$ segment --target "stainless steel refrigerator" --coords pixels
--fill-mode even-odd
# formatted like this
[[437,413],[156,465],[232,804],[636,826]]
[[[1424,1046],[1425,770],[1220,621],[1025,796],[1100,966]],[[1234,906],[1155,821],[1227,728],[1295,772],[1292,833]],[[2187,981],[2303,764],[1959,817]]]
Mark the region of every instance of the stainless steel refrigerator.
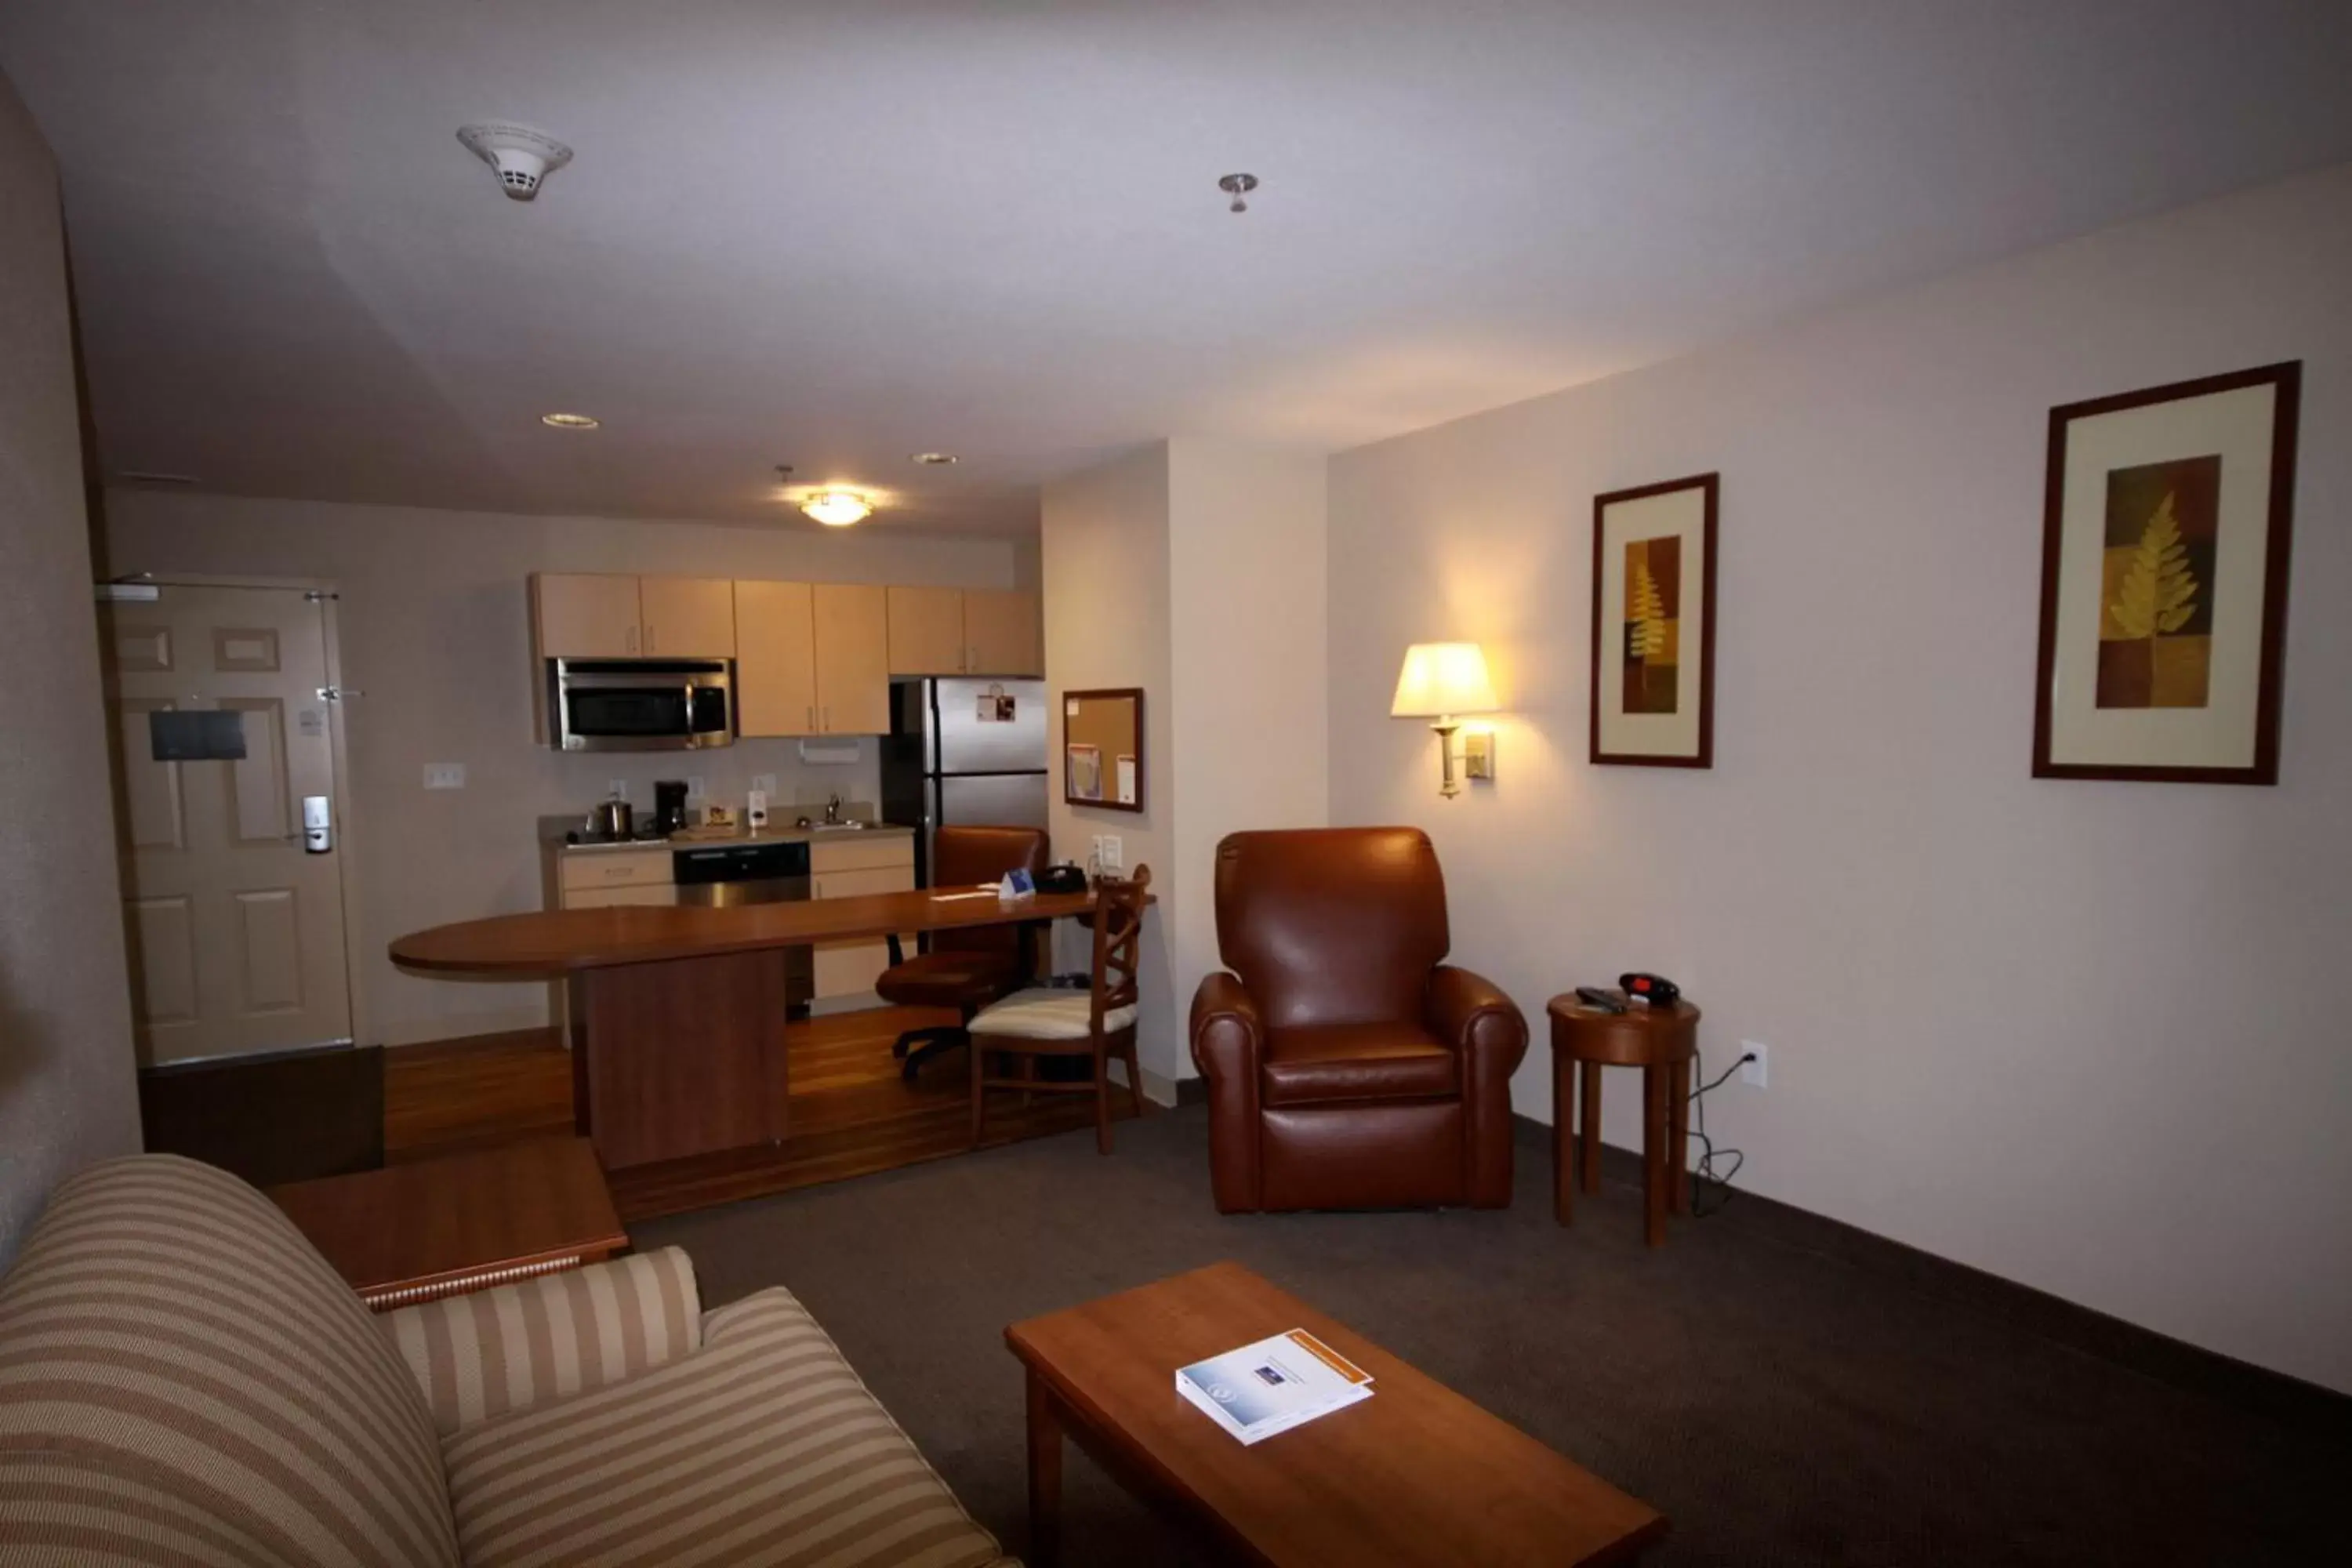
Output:
[[931,886],[932,836],[942,825],[1047,826],[1048,783],[1046,689],[1044,681],[934,678],[895,681],[892,686],[892,731],[882,742],[882,812],[887,820],[917,826],[917,876],[919,886]]

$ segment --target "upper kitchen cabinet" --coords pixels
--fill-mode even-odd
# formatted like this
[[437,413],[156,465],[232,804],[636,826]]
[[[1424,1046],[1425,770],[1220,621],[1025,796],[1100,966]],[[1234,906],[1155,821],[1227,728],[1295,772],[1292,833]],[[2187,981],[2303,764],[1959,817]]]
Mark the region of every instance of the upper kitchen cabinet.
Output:
[[890,726],[886,592],[879,586],[748,581],[733,584],[738,640],[736,679],[738,732],[744,736],[887,733]]
[[731,658],[736,653],[732,584],[726,580],[594,574],[540,574],[530,579],[538,652],[541,658]]
[[888,666],[891,674],[908,676],[960,674],[964,671],[968,656],[963,633],[963,592],[954,588],[892,586],[887,590]]
[[735,686],[738,732],[746,737],[819,734],[814,622],[811,585],[805,583],[738,581],[732,584],[738,649]]
[[1030,592],[894,586],[888,589],[889,670],[896,675],[960,675],[1037,676],[1043,673],[1042,637],[1038,595]]
[[542,574],[530,577],[533,625],[539,654],[541,658],[596,658],[640,657],[640,580],[632,574]]
[[1039,677],[1044,674],[1040,598],[1034,592],[968,590],[963,595],[964,640],[970,650],[969,672],[976,675]]
[[818,584],[812,587],[814,632],[818,714],[822,733],[881,735],[891,730],[890,675],[886,590],[879,585]]
[[720,658],[737,656],[737,630],[732,584],[729,580],[648,575],[638,579],[643,651],[646,657]]

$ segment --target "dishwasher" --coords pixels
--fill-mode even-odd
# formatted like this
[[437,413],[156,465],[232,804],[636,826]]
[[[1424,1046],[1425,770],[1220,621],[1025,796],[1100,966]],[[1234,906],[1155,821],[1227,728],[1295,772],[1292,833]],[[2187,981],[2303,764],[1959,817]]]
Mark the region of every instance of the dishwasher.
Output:
[[[810,846],[804,841],[739,843],[674,848],[673,871],[677,903],[685,906],[730,907],[808,900],[811,895]],[[806,1018],[814,991],[814,954],[811,946],[782,948],[785,967],[788,1016],[794,1020]]]

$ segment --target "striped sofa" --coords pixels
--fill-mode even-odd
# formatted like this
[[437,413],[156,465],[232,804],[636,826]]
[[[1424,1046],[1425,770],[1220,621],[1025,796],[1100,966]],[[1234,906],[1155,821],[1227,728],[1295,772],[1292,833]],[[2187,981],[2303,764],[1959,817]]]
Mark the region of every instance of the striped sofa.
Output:
[[315,1568],[319,1565],[753,1564],[821,1568],[1012,1568],[789,1292],[773,1289],[703,1315],[686,1257],[674,1249],[374,1317],[267,1197],[226,1173],[173,1156],[146,1155],[100,1164],[60,1185],[0,1289],[0,1568],[60,1564]]

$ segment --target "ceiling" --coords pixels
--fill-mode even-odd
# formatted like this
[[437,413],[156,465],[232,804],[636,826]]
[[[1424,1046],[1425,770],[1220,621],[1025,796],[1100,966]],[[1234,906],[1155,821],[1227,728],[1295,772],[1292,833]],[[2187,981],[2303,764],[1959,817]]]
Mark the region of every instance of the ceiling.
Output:
[[[103,464],[192,475],[214,491],[503,510],[799,522],[777,500],[772,464],[894,491],[877,525],[1016,532],[1034,526],[1041,479],[1170,432],[1345,447],[1668,356],[1829,301],[2352,155],[2352,6],[2336,0],[0,0],[0,58],[61,161]],[[531,205],[509,202],[454,134],[466,121],[535,122],[578,149]],[[1246,216],[1229,215],[1215,181],[1238,169],[1263,178]],[[562,408],[604,419],[589,435],[548,430],[537,416]],[[961,454],[952,469],[912,466],[926,448]]]

